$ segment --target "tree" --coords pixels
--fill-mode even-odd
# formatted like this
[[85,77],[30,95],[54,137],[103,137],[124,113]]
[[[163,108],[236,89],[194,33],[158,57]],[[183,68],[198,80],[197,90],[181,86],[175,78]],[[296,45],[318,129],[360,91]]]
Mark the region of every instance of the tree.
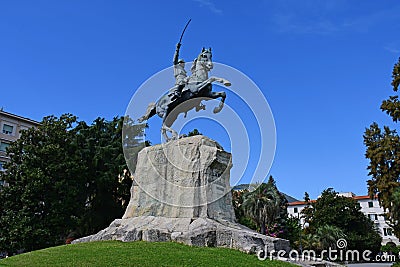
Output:
[[272,236],[277,236],[282,234],[284,230],[284,227],[287,216],[287,201],[283,194],[280,193],[277,188],[274,180],[272,176],[270,176],[268,183],[263,183],[253,191],[245,194],[242,206],[245,215],[249,217],[257,226],[262,234],[266,234]]
[[308,192],[305,192],[304,196],[304,200],[305,202],[309,202],[310,200],[310,198]]
[[86,187],[80,176],[85,168],[83,162],[79,161],[74,151],[80,149],[74,144],[73,137],[68,131],[76,121],[76,117],[68,114],[62,116],[58,119],[52,116],[44,118],[38,129],[31,129],[24,131],[20,139],[9,146],[8,151],[12,161],[6,165],[7,172],[2,174],[0,178],[8,183],[9,187],[4,187],[0,195],[0,201],[2,207],[0,219],[0,251],[14,252],[21,249],[29,251],[62,243],[69,231],[77,227],[78,219],[84,208],[85,196],[81,190]]
[[300,232],[302,231],[300,221],[297,217],[293,217],[291,216],[286,219],[285,227],[286,225],[286,231],[281,237],[285,239],[289,240],[292,248],[297,244],[298,246],[298,242],[300,239]]
[[188,134],[189,138],[191,136],[199,135],[201,135],[203,134],[199,132],[198,129],[195,128],[194,130],[189,132]]
[[[313,250],[318,253],[320,253],[324,250],[329,250],[327,249],[332,248],[337,249],[337,240],[343,238],[347,238],[343,230],[338,227],[330,225],[322,225],[315,230],[317,231],[310,232],[306,230],[308,229],[303,230],[301,241],[302,246],[304,249]],[[294,243],[300,247],[300,240]]]
[[[364,133],[364,143],[367,147],[365,156],[369,161],[368,170],[371,177],[367,182],[369,194],[371,198],[378,197],[379,202],[386,212],[385,216],[388,222],[392,227],[396,236],[400,238],[400,139],[397,131],[385,125],[382,130],[375,121]],[[384,112],[389,115],[395,124],[400,120],[400,104],[399,100],[398,89],[400,82],[400,57],[398,61],[394,66],[392,74],[392,80],[391,84],[395,95],[389,97],[389,99],[383,101],[380,108]]]
[[146,146],[150,146],[152,144],[148,141],[144,141],[145,135],[145,128],[148,128],[148,123],[143,123],[139,124],[134,122],[134,120],[128,116],[125,116],[123,123],[122,134],[122,143],[123,151],[129,170],[133,173],[135,172],[138,153]]
[[316,235],[319,242],[320,247],[318,248],[321,250],[329,248],[329,247],[334,248],[336,247],[337,240],[347,237],[343,230],[336,226],[326,224],[321,226],[316,229]]
[[306,231],[306,234],[316,235],[318,239],[321,243],[320,247],[315,249],[327,248],[326,245],[332,245],[333,241],[345,236],[348,244],[348,249],[357,249],[360,251],[369,250],[375,253],[379,252],[381,241],[382,240],[372,221],[361,212],[361,208],[356,200],[348,197],[340,196],[331,188],[323,190],[321,197],[317,199],[314,203],[310,203],[307,208],[303,209],[302,213],[304,217],[305,221],[309,222],[309,226]]
[[85,169],[80,178],[85,181],[85,195],[86,199],[84,212],[80,218],[79,228],[76,230],[79,235],[85,235],[96,232],[104,228],[114,219],[122,216],[129,202],[130,196],[131,176],[126,165],[121,143],[122,137],[123,118],[116,118],[108,122],[103,118],[97,118],[89,127],[85,122],[81,122],[70,132],[75,136],[74,141],[78,148],[79,158],[84,162]]
[[238,223],[246,226],[250,228],[251,229],[256,230],[257,226],[254,224],[253,220],[246,216],[242,207],[243,202],[244,198],[244,195],[248,193],[250,191],[247,189],[241,190],[243,191],[232,190],[232,202],[236,218]]
[[[10,145],[8,151],[10,158],[10,163],[6,165],[7,172],[3,173],[0,178],[10,184],[0,192],[0,251],[7,251],[11,253],[20,250],[29,251],[64,243],[67,238],[74,234],[79,236],[92,234],[107,226],[113,219],[121,217],[130,199],[131,175],[126,164],[121,143],[124,118],[114,118],[111,122],[98,118],[90,126],[83,122],[78,122],[75,116],[67,114],[57,118],[53,116],[44,118],[40,126],[36,129],[32,128],[23,132],[20,139]],[[127,134],[125,139],[132,138],[141,131],[137,130]],[[135,141],[139,145],[143,141]]]

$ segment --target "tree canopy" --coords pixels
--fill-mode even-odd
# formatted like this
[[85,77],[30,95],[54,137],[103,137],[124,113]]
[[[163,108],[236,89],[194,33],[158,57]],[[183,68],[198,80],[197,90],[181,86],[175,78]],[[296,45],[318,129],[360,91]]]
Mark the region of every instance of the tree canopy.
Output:
[[0,190],[0,247],[0,251],[6,251],[10,254],[19,250],[29,251],[65,243],[66,237],[88,235],[98,231],[105,227],[114,219],[122,216],[130,198],[131,175],[126,165],[121,141],[124,118],[114,118],[111,122],[98,117],[90,126],[70,114],[66,114],[58,118],[54,116],[45,117],[37,128],[31,128],[22,132],[20,139],[10,145],[7,151],[11,161],[5,165],[6,171],[0,175],[0,179],[5,181],[10,185]]
[[198,129],[195,128],[195,129],[189,132],[188,134],[189,138],[191,136],[201,135],[203,134],[199,132]]
[[[379,127],[375,122],[364,132],[364,143],[366,146],[366,151],[365,155],[369,162],[368,168],[371,179],[367,180],[369,193],[372,198],[377,196],[381,206],[385,209],[385,216],[387,220],[392,227],[396,236],[400,238],[400,139],[396,129],[393,129],[388,126]],[[394,66],[392,74],[392,88],[395,94],[389,97],[389,99],[383,101],[380,108],[384,112],[390,116],[396,128],[400,115],[400,104],[399,100],[398,89],[400,82],[400,57],[398,61]]]
[[241,200],[234,197],[234,206],[238,206],[239,202],[241,211],[236,212],[237,215],[242,215],[249,218],[252,223],[250,223],[244,219],[239,219],[239,221],[246,222],[250,226],[255,225],[263,235],[264,234],[275,237],[284,235],[285,226],[287,217],[287,201],[284,195],[280,193],[272,176],[271,175],[267,183],[263,183],[257,187],[254,191],[244,193]]
[[345,238],[348,244],[347,249],[358,249],[359,251],[368,250],[377,253],[379,252],[381,241],[382,240],[373,223],[370,219],[361,212],[361,208],[358,202],[352,198],[340,196],[331,188],[323,191],[320,197],[314,202],[308,202],[308,204],[302,211],[302,215],[305,221],[309,223],[309,227],[305,231],[309,240],[313,240],[317,249],[327,249],[327,247],[332,247],[339,238]]

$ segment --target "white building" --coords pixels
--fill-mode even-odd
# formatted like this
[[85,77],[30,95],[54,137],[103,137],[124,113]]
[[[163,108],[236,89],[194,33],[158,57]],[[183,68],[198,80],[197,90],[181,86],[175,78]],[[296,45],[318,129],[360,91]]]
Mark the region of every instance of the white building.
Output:
[[[10,160],[8,156],[7,157],[6,151],[7,147],[13,142],[20,138],[21,132],[19,131],[28,129],[32,127],[37,127],[40,123],[36,121],[16,115],[3,111],[3,109],[0,109],[0,171],[5,171],[3,165]],[[0,186],[2,186],[4,182],[0,181]]]
[[[400,245],[399,239],[395,236],[394,236],[392,228],[388,225],[382,215],[384,212],[377,199],[370,199],[369,196],[357,196],[350,192],[346,193],[338,193],[339,196],[351,197],[356,200],[357,200],[360,205],[362,212],[372,220],[379,231],[382,237],[382,245],[386,245],[386,244],[391,242],[397,245]],[[297,201],[293,202],[290,202],[287,209],[289,216],[300,218],[300,214],[302,210],[303,210],[307,203],[303,201]],[[301,222],[302,226],[304,223],[302,220]],[[312,203],[316,200],[311,200]]]

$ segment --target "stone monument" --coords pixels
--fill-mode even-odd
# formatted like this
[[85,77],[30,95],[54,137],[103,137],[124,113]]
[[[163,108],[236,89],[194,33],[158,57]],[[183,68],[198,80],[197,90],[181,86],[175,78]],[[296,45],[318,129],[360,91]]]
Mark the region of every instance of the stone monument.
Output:
[[195,246],[213,246],[233,248],[249,253],[254,253],[259,250],[266,248],[270,251],[289,250],[289,244],[287,240],[265,236],[251,230],[235,222],[235,218],[229,184],[231,163],[231,154],[224,151],[218,143],[202,135],[184,138],[142,149],[138,156],[134,182],[131,189],[131,197],[129,205],[122,219],[117,219],[112,222],[109,227],[93,235],[76,240],[72,243],[107,240],[135,241],[139,240],[150,241],[173,241]]
[[[191,137],[179,138],[177,132],[170,127],[180,113],[186,113],[192,109],[199,111],[206,108],[201,102],[221,98],[219,105],[213,109],[214,114],[220,112],[224,105],[226,92],[212,92],[212,82],[218,82],[228,87],[232,84],[224,78],[209,76],[209,72],[213,67],[211,48],[207,49],[203,48],[201,52],[193,62],[191,70],[192,75],[188,78],[184,67],[184,61],[178,59],[183,32],[174,54],[174,74],[176,81],[175,86],[155,103],[150,103],[145,114],[138,119],[139,124],[157,114],[162,120],[162,126],[161,131],[167,143],[144,148],[138,154],[134,180],[131,190],[131,199],[122,219],[116,219],[105,229],[93,235],[76,240],[72,243],[106,240],[134,241],[138,240],[151,241],[173,241],[196,246],[213,246],[234,248],[249,253],[267,249],[269,251],[289,250],[289,241],[262,235],[236,223],[235,215],[232,204],[230,181],[230,170],[232,166],[231,154],[227,152],[215,141],[201,135]],[[172,137],[167,136],[167,132],[171,133]],[[128,162],[128,166],[133,165]]]

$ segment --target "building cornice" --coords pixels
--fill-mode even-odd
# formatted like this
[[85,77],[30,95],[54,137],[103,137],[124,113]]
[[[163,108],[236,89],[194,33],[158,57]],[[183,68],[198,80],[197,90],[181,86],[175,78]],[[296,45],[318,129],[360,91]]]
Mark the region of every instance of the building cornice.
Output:
[[39,124],[40,126],[40,122],[27,118],[10,113],[3,111],[5,110],[0,110],[0,115],[2,115],[10,117],[20,121],[24,121],[38,126]]

